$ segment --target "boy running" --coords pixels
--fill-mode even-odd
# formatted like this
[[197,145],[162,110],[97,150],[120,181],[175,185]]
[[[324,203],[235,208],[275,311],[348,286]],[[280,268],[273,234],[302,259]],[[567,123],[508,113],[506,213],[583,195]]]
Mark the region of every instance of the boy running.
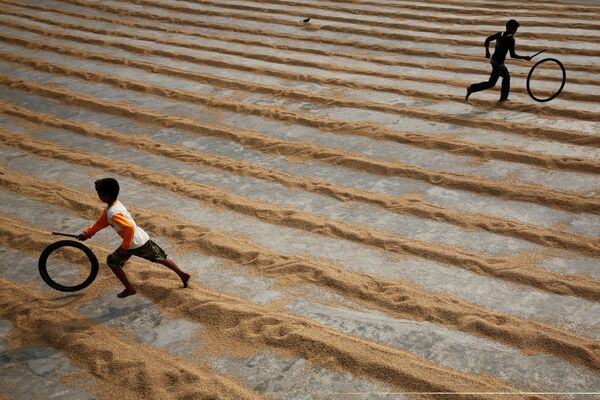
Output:
[[106,178],[95,181],[95,186],[99,199],[107,205],[97,221],[77,236],[79,240],[84,241],[90,238],[96,233],[109,225],[119,234],[123,240],[120,246],[107,257],[107,264],[126,288],[117,297],[124,298],[137,293],[131,284],[122,268],[127,260],[134,255],[156,263],[160,263],[175,272],[182,280],[184,288],[188,287],[190,275],[180,270],[178,266],[171,260],[167,258],[167,254],[157,244],[152,241],[144,230],[138,227],[128,211],[117,198],[119,193],[119,185],[116,179],[110,178]]
[[506,24],[506,31],[502,33],[500,32],[488,37],[485,41],[486,54],[486,58],[490,58],[489,45],[491,41],[496,40],[496,44],[494,53],[491,59],[492,70],[491,75],[488,81],[483,82],[471,85],[467,88],[467,93],[465,99],[467,100],[472,93],[488,89],[494,87],[499,77],[503,77],[502,84],[500,101],[507,101],[510,88],[510,76],[508,70],[504,64],[507,52],[510,52],[511,58],[529,60],[532,58],[528,56],[521,56],[517,55],[514,48],[515,44],[514,34],[518,31],[519,23],[515,20],[509,20]]

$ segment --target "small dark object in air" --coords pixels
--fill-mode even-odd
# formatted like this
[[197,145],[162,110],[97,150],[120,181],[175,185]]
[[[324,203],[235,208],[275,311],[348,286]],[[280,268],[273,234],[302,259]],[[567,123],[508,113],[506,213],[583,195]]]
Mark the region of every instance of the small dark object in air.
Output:
[[306,23],[310,21],[311,18],[310,17],[305,19],[301,22],[303,22]]

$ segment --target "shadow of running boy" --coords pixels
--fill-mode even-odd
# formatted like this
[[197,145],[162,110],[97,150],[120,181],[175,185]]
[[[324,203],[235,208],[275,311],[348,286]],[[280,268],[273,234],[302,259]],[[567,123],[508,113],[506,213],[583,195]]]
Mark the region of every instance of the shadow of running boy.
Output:
[[77,238],[82,241],[89,239],[96,233],[109,225],[116,231],[123,240],[119,247],[107,257],[107,263],[111,270],[124,285],[125,289],[117,295],[121,299],[137,293],[129,281],[123,269],[125,262],[134,255],[156,263],[162,264],[176,273],[182,281],[184,288],[188,287],[190,275],[180,270],[178,266],[171,260],[167,258],[165,251],[150,239],[148,235],[142,228],[138,227],[128,211],[121,202],[117,199],[120,188],[117,180],[113,178],[106,178],[95,181],[95,186],[99,199],[107,205],[98,220],[91,226],[85,229]]

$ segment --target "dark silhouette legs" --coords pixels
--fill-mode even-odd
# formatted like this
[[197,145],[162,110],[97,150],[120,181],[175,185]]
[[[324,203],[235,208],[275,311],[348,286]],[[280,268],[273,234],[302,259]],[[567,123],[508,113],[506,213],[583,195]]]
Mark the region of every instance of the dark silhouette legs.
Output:
[[502,78],[501,92],[501,96],[500,101],[503,101],[508,99],[508,97],[510,89],[510,75],[507,68],[506,67],[502,67],[500,71],[500,75]]
[[488,89],[494,87],[500,77],[502,77],[501,97],[500,100],[501,101],[507,100],[509,94],[510,88],[510,75],[507,68],[503,65],[500,66],[492,64],[492,71],[489,79],[490,80],[471,85],[467,90],[467,94],[466,99],[473,93]]

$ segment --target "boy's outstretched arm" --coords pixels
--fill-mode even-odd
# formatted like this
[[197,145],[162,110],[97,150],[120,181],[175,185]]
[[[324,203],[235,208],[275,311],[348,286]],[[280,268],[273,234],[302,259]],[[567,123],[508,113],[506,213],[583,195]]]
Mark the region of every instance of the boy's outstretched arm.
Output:
[[485,40],[486,58],[490,58],[491,56],[489,50],[489,45],[491,41],[495,40],[499,37],[500,33],[496,33],[496,34],[490,36]]
[[87,228],[80,234],[78,235],[78,239],[83,241],[91,238],[94,234],[108,226],[108,222],[106,210],[104,210],[98,220],[94,224]]
[[529,61],[533,58],[529,56],[520,56],[516,54],[514,46],[514,42],[510,47],[509,49],[511,57],[511,58],[518,59],[523,59]]

